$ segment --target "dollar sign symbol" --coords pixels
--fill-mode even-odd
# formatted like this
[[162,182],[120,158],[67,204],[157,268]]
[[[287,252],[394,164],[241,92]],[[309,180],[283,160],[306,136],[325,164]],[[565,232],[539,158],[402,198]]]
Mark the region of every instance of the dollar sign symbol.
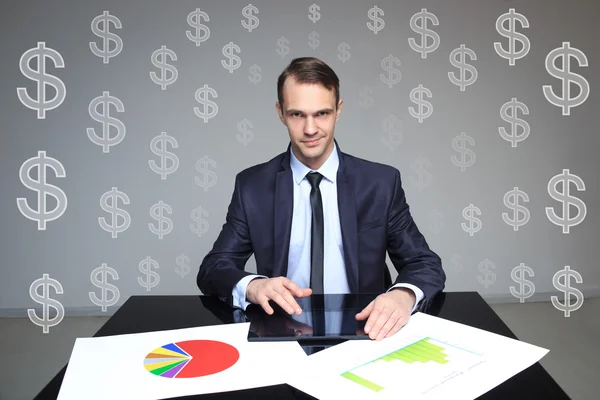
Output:
[[[511,123],[511,134],[507,133],[504,127],[499,127],[500,136],[505,140],[511,142],[512,147],[517,147],[517,143],[526,139],[530,133],[530,125],[525,121],[519,118],[517,110],[519,109],[523,114],[528,115],[529,111],[526,105],[515,98],[512,98],[510,102],[505,103],[501,108],[500,113],[501,117],[507,122]],[[518,135],[518,127],[521,127],[523,130],[521,135]],[[508,113],[509,109],[512,113]]]
[[[93,270],[90,276],[91,283],[95,286],[101,289],[101,295],[99,299],[94,292],[89,292],[90,299],[94,304],[102,307],[102,312],[107,312],[107,307],[115,305],[118,302],[120,295],[119,289],[114,285],[107,282],[107,275],[111,275],[112,279],[116,280],[120,279],[117,271],[112,268],[108,267],[106,263],[102,263],[101,266]],[[108,294],[109,290],[112,294],[110,301],[108,298]]]
[[209,18],[208,14],[204,12],[197,8],[196,10],[190,13],[187,17],[187,22],[192,28],[196,28],[195,37],[190,30],[186,31],[186,36],[198,46],[203,42],[207,40],[210,36],[210,29],[206,25],[202,24],[201,18],[208,22]]
[[[67,207],[67,197],[63,190],[53,185],[47,183],[46,178],[47,177],[46,168],[48,167],[54,170],[56,177],[61,178],[66,177],[66,172],[63,165],[57,160],[51,157],[46,157],[46,151],[38,151],[38,156],[30,158],[21,165],[19,172],[20,179],[24,186],[37,192],[38,204],[38,211],[29,206],[26,198],[17,198],[17,205],[19,210],[26,218],[38,222],[38,230],[46,230],[46,223],[58,219],[65,211]],[[47,210],[47,196],[53,196],[56,200],[56,206],[51,211]],[[30,172],[33,168],[38,168],[37,181],[31,177]]]
[[241,143],[245,146],[253,140],[254,136],[253,132],[248,129],[253,128],[253,124],[249,120],[245,119],[237,123],[237,129],[241,134],[236,135],[237,139]]
[[[530,49],[530,40],[524,35],[515,31],[516,20],[518,20],[523,28],[529,28],[529,24],[527,18],[523,15],[519,13],[515,13],[515,9],[511,8],[508,13],[501,15],[496,22],[496,29],[499,34],[509,39],[508,45],[509,51],[504,50],[501,42],[494,42],[494,47],[498,55],[509,60],[509,65],[514,66],[516,59],[520,59],[526,56]],[[516,41],[519,41],[522,45],[521,51],[516,52]],[[503,26],[508,22],[508,27]]]
[[[456,75],[452,72],[448,72],[448,76],[451,82],[456,85],[459,86],[461,91],[465,91],[466,87],[473,84],[476,80],[478,76],[478,73],[475,67],[465,62],[466,55],[469,55],[471,60],[477,60],[476,54],[473,50],[466,48],[464,44],[461,44],[460,48],[452,51],[450,55],[450,61],[453,66],[459,68],[460,72],[460,78],[456,78]],[[468,80],[465,77],[467,69],[471,75]]]
[[[178,76],[178,71],[173,65],[167,64],[166,57],[169,56],[172,61],[177,61],[177,56],[172,50],[168,49],[164,45],[159,49],[155,50],[151,56],[151,60],[154,66],[160,68],[161,72],[161,77],[159,78],[157,74],[153,71],[150,72],[150,76],[153,82],[160,85],[162,90],[166,90],[167,86],[175,82]],[[170,78],[166,78],[167,70],[170,74]]]
[[279,55],[283,58],[286,55],[290,53],[289,42],[285,37],[280,37],[277,41],[278,49],[276,50]]
[[384,28],[385,24],[384,20],[379,17],[384,15],[383,10],[376,6],[368,10],[368,16],[373,22],[367,22],[367,26],[375,35]]
[[[203,111],[201,111],[199,107],[194,107],[194,112],[198,117],[203,118],[204,122],[207,123],[209,119],[215,117],[218,112],[218,108],[217,104],[208,98],[209,94],[214,97],[218,97],[217,93],[214,89],[209,87],[205,84],[202,88],[198,89],[195,93],[195,98],[198,102],[204,106]],[[213,109],[209,112],[209,108]]]
[[259,19],[252,13],[258,14],[259,12],[257,8],[251,4],[250,4],[243,8],[242,12],[243,16],[247,18],[248,22],[241,20],[241,23],[244,28],[248,29],[249,32],[258,27],[259,23]]
[[[63,294],[63,287],[57,280],[50,278],[48,274],[44,273],[42,278],[35,280],[30,286],[29,293],[32,300],[42,305],[42,318],[38,317],[35,309],[28,309],[27,312],[32,323],[43,328],[43,333],[49,333],[49,328],[57,325],[64,319],[64,307],[59,301],[50,298],[49,290],[51,286],[55,290],[56,294]],[[54,308],[56,311],[54,318],[50,318],[50,307]],[[38,293],[38,288],[42,288],[42,294]]]
[[217,174],[213,171],[209,170],[209,166],[216,169],[216,162],[207,156],[203,156],[196,164],[196,170],[203,175],[203,180],[196,176],[195,179],[196,184],[203,188],[206,192],[210,186],[211,187],[215,185],[217,181]]
[[[421,45],[418,45],[414,38],[409,38],[408,41],[411,48],[417,52],[420,52],[423,59],[427,58],[427,54],[436,50],[440,44],[440,36],[434,31],[427,28],[427,21],[431,20],[433,25],[439,25],[439,20],[434,14],[430,13],[424,8],[420,12],[413,15],[410,21],[410,25],[414,32],[421,34]],[[429,38],[431,38],[433,42],[430,46],[427,45]],[[420,25],[416,23],[420,21]]]
[[[112,234],[112,238],[117,238],[118,234],[126,230],[131,225],[131,218],[129,213],[122,209],[118,208],[118,199],[122,200],[125,205],[130,204],[129,198],[125,193],[118,191],[116,187],[112,187],[111,191],[106,192],[101,196],[100,203],[102,209],[112,215],[112,222],[109,226],[104,217],[98,217],[99,223],[102,229]],[[119,225],[119,217],[123,218],[123,223]],[[109,199],[111,200],[109,205]]]
[[[517,282],[520,286],[518,292],[514,286],[512,286],[509,288],[512,295],[520,300],[520,303],[524,303],[525,300],[533,295],[535,291],[535,285],[529,280],[525,278],[524,274],[527,273],[531,276],[534,276],[534,271],[529,267],[524,265],[524,263],[522,263],[511,270],[511,277],[516,284]],[[526,286],[529,290],[525,291]]]
[[207,220],[202,217],[208,218],[208,212],[200,206],[196,207],[191,213],[191,218],[196,224],[190,224],[190,228],[192,232],[196,234],[200,237],[209,230],[209,224]]
[[316,31],[312,31],[309,35],[309,41],[308,43],[310,47],[314,50],[320,45],[319,35]]
[[[93,143],[102,147],[104,153],[109,153],[110,147],[118,144],[124,139],[126,132],[125,124],[118,119],[110,116],[110,104],[114,105],[118,112],[124,112],[124,105],[118,98],[111,96],[108,91],[104,91],[102,96],[96,98],[91,101],[88,108],[89,115],[96,121],[102,123],[102,137],[97,135],[94,128],[90,127],[87,128],[87,134],[89,138]],[[116,127],[117,131],[116,136],[110,137],[110,126]],[[102,107],[102,112],[97,111],[100,104]]]
[[241,51],[240,47],[233,43],[234,42],[229,42],[229,44],[225,45],[222,50],[223,55],[228,58],[228,62],[221,60],[221,63],[224,68],[229,70],[230,73],[233,73],[233,71],[241,66],[241,61],[240,57],[235,54],[233,54],[234,50],[238,53],[242,52]]
[[[20,70],[23,75],[31,80],[37,82],[37,99],[32,99],[27,92],[27,88],[18,86],[17,91],[18,97],[22,104],[31,109],[37,110],[37,119],[45,119],[46,111],[54,109],[61,105],[66,96],[66,88],[62,80],[52,75],[46,73],[46,58],[50,58],[53,61],[56,68],[64,68],[64,61],[61,55],[54,49],[45,47],[45,42],[38,42],[37,47],[27,50],[21,57],[19,63]],[[56,91],[55,96],[50,100],[46,100],[46,85],[52,86]],[[31,68],[30,63],[32,59],[36,59],[37,65],[37,71]]]
[[372,106],[374,102],[373,93],[372,89],[368,86],[364,86],[361,90],[359,94],[360,96],[360,100],[359,102],[360,106],[366,109]]
[[443,219],[443,215],[440,210],[436,209],[433,209],[429,214],[429,226],[432,231],[436,234],[442,233],[441,232],[444,226]]
[[315,23],[321,18],[321,14],[318,11],[320,10],[320,6],[314,3],[310,6],[309,5],[309,10],[310,14],[308,16],[309,20],[310,20],[314,23]]
[[432,169],[432,165],[429,159],[419,157],[411,164],[411,168],[415,174],[410,175],[410,182],[418,188],[421,193],[425,187],[431,186],[432,180],[432,176],[428,169]]
[[[168,175],[173,173],[179,168],[179,159],[175,154],[167,150],[167,142],[174,148],[178,148],[178,143],[175,138],[168,135],[164,131],[158,136],[154,137],[151,141],[150,148],[153,153],[161,158],[160,168],[154,160],[149,160],[150,169],[154,172],[160,175],[162,180],[166,179]],[[171,164],[167,167],[167,160],[169,160]]]
[[381,126],[383,131],[387,133],[387,137],[382,137],[381,142],[392,151],[402,143],[403,137],[401,130],[402,130],[402,122],[394,115],[391,114],[383,120]]
[[399,59],[395,57],[391,54],[381,60],[381,65],[384,70],[388,72],[387,76],[383,74],[380,74],[380,79],[391,88],[396,83],[400,82],[402,76],[399,70],[395,68],[395,65],[400,66],[401,64]]
[[176,263],[179,267],[175,268],[176,273],[182,277],[180,278],[183,278],[190,273],[190,258],[186,255],[182,253],[176,259]]
[[485,260],[478,264],[478,268],[480,272],[484,273],[484,277],[478,276],[477,278],[480,283],[484,285],[486,289],[490,287],[496,280],[496,274],[491,270],[496,268],[495,264],[486,258]]
[[349,50],[351,48],[349,44],[343,42],[338,45],[338,51],[337,58],[344,63],[348,61],[351,57]]
[[[117,56],[123,49],[123,40],[116,34],[109,32],[110,27],[109,22],[114,24],[115,28],[120,29],[122,28],[121,22],[117,17],[110,15],[108,11],[104,11],[103,14],[94,18],[91,24],[92,32],[97,36],[103,39],[103,46],[101,50],[95,42],[89,42],[90,50],[97,56],[103,58],[103,63],[109,63],[110,58]],[[111,41],[115,43],[115,46],[111,51],[110,46]],[[103,29],[99,28],[101,22],[102,23]]]
[[[509,225],[513,226],[514,231],[518,231],[519,226],[523,226],[528,222],[530,218],[530,214],[529,210],[525,207],[519,204],[519,199],[522,198],[525,202],[529,202],[529,198],[526,193],[518,189],[518,187],[514,187],[513,190],[507,192],[504,196],[504,205],[509,208],[513,210],[514,219],[510,219],[508,213],[502,213],[502,217],[505,223]],[[523,217],[519,218],[522,213]]]
[[[570,169],[563,169],[562,174],[558,174],[551,178],[548,184],[548,192],[551,197],[556,200],[562,202],[562,218],[557,215],[552,207],[545,207],[546,214],[550,221],[555,224],[563,227],[563,234],[568,234],[571,226],[577,225],[583,221],[587,213],[587,207],[583,201],[576,197],[570,196],[570,184],[573,182],[578,190],[586,190],[584,181],[578,176],[570,173]],[[570,218],[570,212],[572,205],[578,209],[576,217]],[[559,192],[557,187],[560,182],[563,192]]]
[[[466,148],[467,141],[471,146],[475,146],[475,142],[473,138],[461,131],[461,135],[455,137],[452,142],[452,146],[454,150],[460,152],[461,156],[460,160],[454,155],[450,158],[454,165],[461,168],[461,172],[465,171],[467,167],[474,165],[476,158],[475,153],[470,149]],[[468,161],[466,160],[468,155]]]
[[249,73],[250,73],[249,77],[249,81],[255,85],[257,85],[262,79],[262,75],[259,73],[262,71],[260,65],[259,67],[256,63],[249,68]]
[[148,224],[150,231],[155,234],[161,239],[172,231],[173,227],[173,223],[172,220],[164,215],[165,211],[169,214],[172,214],[172,208],[161,200],[150,208],[150,213],[151,217],[155,219],[158,223],[158,229],[151,223]]
[[[548,73],[554,77],[562,80],[562,91],[563,97],[555,95],[551,85],[543,85],[543,91],[544,95],[549,102],[556,106],[562,107],[562,115],[570,115],[570,108],[578,106],[584,103],[590,94],[590,86],[587,80],[580,75],[570,71],[571,67],[571,57],[575,58],[578,62],[580,67],[588,67],[588,62],[587,58],[583,52],[575,48],[570,48],[570,42],[563,42],[562,47],[552,50],[547,56],[545,60],[545,66]],[[578,85],[580,89],[579,94],[575,97],[571,97],[571,83]],[[562,69],[557,68],[555,65],[557,59],[562,59]]]
[[153,270],[153,268],[159,269],[159,265],[157,261],[148,256],[143,260],[139,264],[139,269],[141,273],[145,275],[145,281],[142,277],[138,277],[138,283],[148,291],[157,286],[160,281],[160,277],[158,273]]
[[[565,317],[570,317],[570,312],[578,310],[582,305],[584,301],[584,297],[582,292],[576,288],[570,286],[570,280],[572,276],[575,279],[576,283],[583,283],[582,276],[576,271],[570,269],[570,266],[564,266],[566,267],[553,275],[553,284],[557,290],[559,290],[564,293],[564,306],[559,300],[558,296],[551,296],[551,300],[554,307],[559,311],[563,311]],[[571,296],[576,296],[576,300],[575,304],[571,304]],[[564,283],[559,282],[561,278],[564,278]]]
[[[430,117],[433,111],[433,105],[428,101],[423,99],[424,95],[427,95],[430,99],[432,96],[432,92],[428,88],[424,88],[422,84],[419,84],[419,86],[411,91],[409,96],[412,101],[419,106],[417,111],[412,107],[409,108],[409,112],[411,115],[419,120],[419,123],[422,123],[424,119]],[[423,111],[425,107],[428,111]]]
[[468,205],[470,206],[464,208],[462,212],[463,217],[469,221],[469,226],[463,222],[461,223],[461,227],[468,233],[472,236],[482,228],[482,221],[474,215],[481,216],[481,210],[477,207],[472,204]]

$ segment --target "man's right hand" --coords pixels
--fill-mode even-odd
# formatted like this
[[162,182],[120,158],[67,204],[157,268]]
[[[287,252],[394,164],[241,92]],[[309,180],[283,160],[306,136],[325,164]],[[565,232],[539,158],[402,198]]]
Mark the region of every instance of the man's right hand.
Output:
[[247,300],[252,303],[261,305],[265,312],[271,316],[274,312],[273,308],[269,304],[269,300],[273,300],[276,303],[284,310],[290,314],[300,315],[302,310],[296,301],[294,297],[302,298],[312,294],[312,289],[308,288],[302,289],[292,281],[285,277],[278,277],[276,278],[257,278],[252,280],[248,285],[246,291]]

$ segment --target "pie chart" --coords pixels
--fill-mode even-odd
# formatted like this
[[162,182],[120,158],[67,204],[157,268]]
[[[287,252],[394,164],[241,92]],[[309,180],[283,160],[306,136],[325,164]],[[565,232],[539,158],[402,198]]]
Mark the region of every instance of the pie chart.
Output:
[[167,378],[195,378],[214,374],[226,370],[235,364],[239,358],[239,351],[234,347],[224,342],[209,340],[191,340],[185,341],[170,343],[157,348],[147,354],[144,360],[144,366],[146,370],[155,375]]

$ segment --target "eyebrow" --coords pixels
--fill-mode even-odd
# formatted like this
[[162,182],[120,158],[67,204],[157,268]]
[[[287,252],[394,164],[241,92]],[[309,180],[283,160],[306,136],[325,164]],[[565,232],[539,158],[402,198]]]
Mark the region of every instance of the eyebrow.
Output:
[[[286,111],[286,114],[290,114],[295,113],[305,114],[305,112],[295,109],[290,109]],[[331,108],[326,108],[318,110],[314,113],[317,114],[323,112],[333,112],[333,109]]]

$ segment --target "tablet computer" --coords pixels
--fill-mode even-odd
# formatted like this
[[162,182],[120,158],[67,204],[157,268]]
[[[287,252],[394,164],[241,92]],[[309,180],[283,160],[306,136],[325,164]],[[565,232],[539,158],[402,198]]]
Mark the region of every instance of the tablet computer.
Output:
[[275,311],[273,315],[269,315],[258,305],[249,305],[246,311],[246,317],[250,322],[248,341],[282,341],[293,340],[305,343],[316,341],[321,342],[346,340],[351,339],[363,339],[368,340],[369,336],[364,331],[366,320],[358,321],[355,317],[360,310],[355,308],[323,309],[304,309],[300,316],[289,314],[275,303],[271,301],[270,304]]

